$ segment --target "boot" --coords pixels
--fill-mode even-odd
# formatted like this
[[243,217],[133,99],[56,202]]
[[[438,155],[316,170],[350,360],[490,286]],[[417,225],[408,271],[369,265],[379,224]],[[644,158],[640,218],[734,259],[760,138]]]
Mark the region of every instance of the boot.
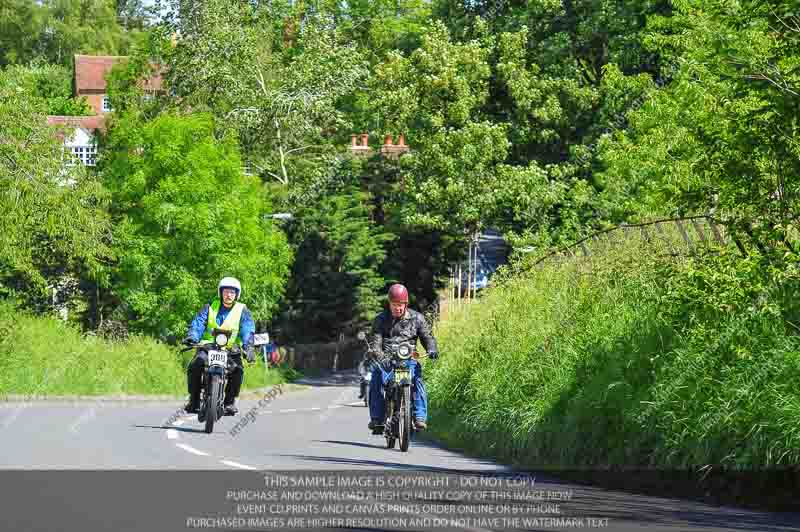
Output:
[[228,403],[224,404],[224,415],[229,416],[233,416],[237,414],[238,413],[238,409],[235,405],[235,400]]
[[199,412],[199,397],[190,396],[189,400],[184,408],[185,413],[194,414]]

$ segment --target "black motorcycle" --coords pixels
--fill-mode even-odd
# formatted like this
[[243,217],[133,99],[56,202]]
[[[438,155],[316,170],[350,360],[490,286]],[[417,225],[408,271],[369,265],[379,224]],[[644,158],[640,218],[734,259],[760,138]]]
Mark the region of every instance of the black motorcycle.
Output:
[[383,391],[385,402],[384,427],[384,435],[387,449],[394,448],[395,442],[399,441],[399,447],[402,452],[408,452],[412,433],[416,431],[412,421],[414,417],[413,387],[412,383],[410,359],[418,360],[428,355],[418,355],[413,345],[389,341],[385,346],[384,350],[388,358],[383,363],[386,370],[393,371],[393,378],[384,386]]
[[224,416],[224,395],[227,382],[234,367],[234,362],[230,357],[243,354],[238,346],[228,348],[227,344],[231,331],[219,329],[214,329],[212,333],[214,340],[210,343],[203,343],[192,345],[181,351],[184,352],[201,347],[206,354],[204,370],[201,377],[200,405],[198,415],[198,422],[205,422],[205,433],[212,433],[215,422]]

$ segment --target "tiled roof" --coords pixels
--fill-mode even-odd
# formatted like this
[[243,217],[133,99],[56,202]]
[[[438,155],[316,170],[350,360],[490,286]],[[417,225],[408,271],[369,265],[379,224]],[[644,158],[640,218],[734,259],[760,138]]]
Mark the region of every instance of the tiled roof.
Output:
[[[107,84],[105,77],[111,70],[114,65],[118,62],[127,60],[127,56],[99,56],[75,55],[74,59],[75,63],[75,87],[78,92],[89,91],[96,91],[105,92]],[[163,85],[162,73],[162,69],[156,66],[156,73],[149,79],[142,80],[141,87],[147,90],[161,90]]]
[[107,84],[105,78],[106,74],[110,71],[115,63],[121,60],[126,60],[126,56],[97,56],[75,55],[74,59],[75,63],[75,87],[78,92],[85,91],[104,91]]
[[90,116],[47,116],[47,123],[50,125],[61,125],[79,127],[91,131],[98,130],[104,130],[105,126],[105,119],[104,115],[94,115]]

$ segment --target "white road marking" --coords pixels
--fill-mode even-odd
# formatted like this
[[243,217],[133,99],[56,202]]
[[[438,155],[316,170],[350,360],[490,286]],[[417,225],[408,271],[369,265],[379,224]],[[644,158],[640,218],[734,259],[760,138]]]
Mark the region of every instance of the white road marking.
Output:
[[204,452],[196,449],[188,445],[180,443],[177,443],[176,446],[181,448],[187,451],[188,452],[201,456],[210,456],[209,453]]
[[285,409],[280,411],[282,413],[295,412],[298,410],[296,409]]
[[7,428],[19,417],[21,413],[25,408],[25,406],[18,406],[14,412],[4,420],[3,428]]
[[319,407],[314,407],[310,408],[311,411],[315,411],[320,410],[322,409]]
[[94,406],[87,411],[82,414],[70,427],[69,429],[73,434],[77,434],[78,430],[77,429],[80,425],[95,417],[96,417],[96,412]]
[[179,436],[178,432],[173,429],[168,429],[167,431],[167,435],[168,439],[177,439]]
[[346,405],[331,405],[333,406],[328,406],[328,409],[342,408]]
[[257,468],[238,463],[233,461],[225,460],[221,460],[220,462],[226,465],[242,469],[251,470],[257,470]]

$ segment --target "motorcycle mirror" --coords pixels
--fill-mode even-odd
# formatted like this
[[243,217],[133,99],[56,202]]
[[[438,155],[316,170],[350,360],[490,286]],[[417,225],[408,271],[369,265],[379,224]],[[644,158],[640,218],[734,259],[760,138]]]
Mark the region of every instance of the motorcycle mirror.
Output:
[[357,338],[360,340],[364,340],[366,337],[365,333],[363,331],[359,331],[357,334]]

